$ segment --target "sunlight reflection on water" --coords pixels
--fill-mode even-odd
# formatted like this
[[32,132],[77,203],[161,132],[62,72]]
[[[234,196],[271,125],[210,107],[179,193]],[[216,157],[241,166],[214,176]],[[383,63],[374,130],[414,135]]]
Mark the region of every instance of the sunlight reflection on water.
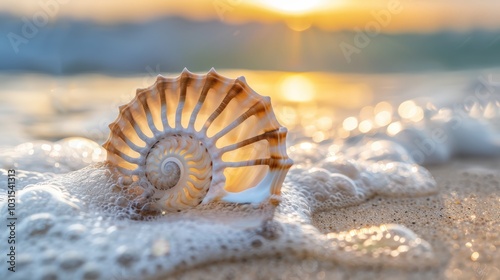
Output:
[[[297,73],[241,70],[218,71],[223,75],[233,78],[244,75],[248,83],[256,92],[271,97],[277,117],[281,123],[290,130],[290,142],[295,143],[305,137],[316,143],[337,138],[343,139],[360,134],[372,134],[382,131],[390,135],[394,135],[401,131],[406,123],[418,123],[423,121],[428,112],[434,112],[434,118],[446,118],[448,108],[441,108],[442,102],[450,104],[456,100],[463,101],[464,97],[475,92],[469,88],[477,82],[477,74],[466,72],[461,73],[417,74],[358,75],[321,73]],[[0,145],[14,145],[21,142],[35,139],[56,140],[71,136],[82,136],[102,143],[106,138],[109,131],[107,125],[112,122],[118,113],[118,106],[129,102],[133,97],[137,88],[144,88],[155,82],[155,74],[142,75],[126,77],[115,77],[93,74],[63,77],[29,74],[20,75],[0,75],[0,81],[3,85],[0,91],[0,124],[2,128]],[[464,111],[473,117],[491,119],[499,116],[498,110],[500,102],[494,98],[486,102],[465,102]],[[177,76],[177,74],[163,74],[167,76]]]

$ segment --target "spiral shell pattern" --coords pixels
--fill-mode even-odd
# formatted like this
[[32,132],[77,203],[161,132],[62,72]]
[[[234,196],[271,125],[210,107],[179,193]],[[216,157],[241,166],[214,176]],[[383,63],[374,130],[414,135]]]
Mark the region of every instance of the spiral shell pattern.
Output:
[[278,123],[272,109],[269,97],[263,97],[254,92],[246,83],[243,77],[234,80],[221,76],[212,69],[207,75],[195,75],[185,69],[179,77],[175,78],[158,77],[154,85],[148,88],[138,90],[136,96],[130,103],[120,107],[120,115],[110,126],[110,136],[103,146],[107,151],[107,159],[115,168],[122,182],[128,182],[130,188],[142,190],[139,199],[152,201],[162,211],[176,211],[194,207],[203,202],[206,203],[216,199],[237,203],[261,203],[279,195],[282,183],[287,172],[293,163],[286,153],[286,136],[287,130]]
[[208,152],[201,142],[195,140],[191,137],[174,136],[176,135],[165,138],[157,142],[151,149],[146,158],[146,165],[145,172],[146,176],[156,190],[154,198],[156,197],[163,201],[168,209],[176,208],[176,206],[170,204],[174,201],[178,201],[187,207],[193,207],[199,204],[207,192],[210,184],[212,164]]

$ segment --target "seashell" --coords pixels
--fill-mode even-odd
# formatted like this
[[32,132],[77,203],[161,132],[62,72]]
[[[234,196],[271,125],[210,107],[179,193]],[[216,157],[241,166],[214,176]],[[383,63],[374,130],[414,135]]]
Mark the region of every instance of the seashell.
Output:
[[159,75],[153,85],[144,89],[138,89],[136,96],[130,103],[120,107],[120,113],[116,120],[109,125],[110,136],[103,146],[107,151],[107,161],[116,167],[115,169],[123,179],[142,191],[141,200],[149,200],[163,211],[176,211],[194,207],[201,203],[219,200],[236,203],[246,203],[259,204],[279,197],[282,184],[287,172],[294,162],[286,154],[286,139],[287,129],[279,124],[273,112],[269,97],[260,96],[248,86],[244,78],[231,79],[221,76],[213,68],[205,75],[196,75],[185,69],[178,78],[167,78]]

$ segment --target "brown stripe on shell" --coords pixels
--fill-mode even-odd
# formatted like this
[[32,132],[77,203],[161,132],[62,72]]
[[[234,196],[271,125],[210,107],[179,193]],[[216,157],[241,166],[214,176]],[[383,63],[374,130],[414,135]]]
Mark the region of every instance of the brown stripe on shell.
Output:
[[255,159],[246,161],[234,162],[229,162],[223,163],[224,167],[239,167],[250,166],[261,165],[265,165],[269,166],[271,170],[275,170],[280,169],[284,166],[286,167],[288,164],[291,168],[291,164],[287,163],[288,159],[283,157],[281,158],[267,158]]
[[149,143],[148,142],[150,138],[146,135],[144,133],[140,128],[139,124],[138,124],[134,118],[133,114],[131,112],[131,107],[129,106],[127,106],[121,113],[124,118],[124,119],[128,120],[128,121],[134,129],[140,139],[147,143]]
[[214,87],[217,83],[222,83],[219,79],[220,76],[212,69],[207,75],[206,80],[201,92],[197,103],[192,113],[190,118],[189,127],[193,127],[199,112],[207,96],[210,89]]
[[253,105],[245,112],[230,124],[213,136],[214,139],[219,139],[230,131],[235,128],[242,123],[251,116],[254,115],[260,115],[264,113],[271,107],[271,103],[269,102],[265,102],[259,101]]
[[177,128],[181,127],[182,116],[182,112],[184,107],[186,96],[187,89],[188,85],[192,82],[193,76],[191,73],[186,70],[185,70],[181,73],[180,80],[180,93],[178,105],[176,110],[175,125]]
[[280,143],[285,142],[286,142],[287,130],[286,128],[282,127],[280,127],[275,135],[275,137],[269,139],[270,145],[269,144],[270,150],[270,156],[276,158],[280,157],[284,159],[283,154],[287,159],[288,157],[286,154],[286,146],[284,145],[280,145]]
[[168,83],[162,78],[164,77],[159,76],[156,81],[154,87],[155,89],[158,93],[160,97],[161,114],[161,118],[164,131],[165,130],[171,126],[168,123],[168,115],[166,103],[166,93],[167,85]]
[[[254,143],[265,139],[269,141],[273,139],[278,137],[279,130],[277,129],[273,129],[275,130],[268,131],[256,136],[247,139],[234,144],[229,145],[222,148],[221,149],[221,153],[225,153]],[[275,142],[277,141],[272,141]]]
[[[120,139],[127,143],[131,149],[139,153],[141,153],[144,149],[144,147],[141,147],[137,145],[127,138],[124,134],[122,130],[123,129],[119,127],[118,123],[112,123],[114,124],[110,125],[110,132],[115,135]],[[110,143],[114,138],[112,137],[102,146],[106,145],[106,143]]]
[[143,92],[137,95],[137,99],[142,106],[145,112],[148,125],[154,135],[156,135],[160,132],[154,123],[151,110],[150,110],[148,102],[147,104],[148,93],[150,92]]
[[141,163],[143,161],[139,158],[134,158],[127,155],[123,152],[118,149],[113,145],[108,145],[106,149],[114,154],[118,156],[129,163],[137,165]]
[[237,79],[236,79],[229,91],[221,103],[216,109],[210,116],[207,120],[204,126],[204,131],[208,130],[209,127],[212,123],[224,110],[227,106],[231,100],[240,94],[245,93],[244,89],[245,89],[244,83]]

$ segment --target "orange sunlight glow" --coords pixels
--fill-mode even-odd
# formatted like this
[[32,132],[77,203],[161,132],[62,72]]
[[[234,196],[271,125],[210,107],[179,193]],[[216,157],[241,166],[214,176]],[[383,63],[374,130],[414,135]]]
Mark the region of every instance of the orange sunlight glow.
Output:
[[289,76],[283,80],[282,85],[281,83],[282,96],[285,100],[293,102],[305,102],[313,100],[315,95],[315,91],[313,82],[305,76],[298,74]]
[[362,29],[368,24],[377,20],[377,14],[383,14],[391,8],[394,12],[382,30],[389,33],[414,31],[421,32],[435,31],[443,28],[448,29],[465,30],[481,28],[496,30],[500,27],[500,18],[496,13],[500,8],[500,1],[481,1],[482,5],[471,5],[471,1],[467,0],[453,1],[442,1],[386,0],[359,1],[337,0],[256,0],[252,1],[234,0],[200,0],[180,1],[156,0],[144,1],[126,0],[90,1],[46,0],[42,1],[24,0],[0,0],[0,14],[5,13],[30,18],[39,13],[52,9],[50,19],[54,20],[61,17],[65,17],[104,22],[116,22],[145,21],[164,16],[177,16],[197,21],[218,20],[226,24],[239,24],[253,21],[267,23],[279,21],[285,21],[292,30],[299,31],[306,30],[310,27],[316,27],[327,30],[352,30],[356,28]]
[[263,7],[266,7],[275,11],[290,14],[302,14],[316,10],[325,6],[326,2],[322,0],[258,0],[259,4]]
[[176,16],[198,21],[217,20],[225,24],[239,24],[254,21],[264,23],[283,21],[294,31],[304,31],[314,26],[326,30],[353,30],[357,28],[362,29],[366,26],[381,19],[376,15],[391,13],[390,18],[384,24],[383,32],[407,32],[411,31],[426,32],[447,29],[465,30],[481,28],[496,30],[500,27],[500,17],[494,12],[500,10],[500,1],[491,0],[483,5],[471,5],[471,1],[467,0],[453,1],[442,1],[386,0],[359,1],[337,0],[256,0],[252,1],[234,0],[201,0],[179,1],[154,0],[146,1],[124,0],[92,1],[46,0],[42,1],[24,0],[0,0],[0,14],[6,13],[28,18],[51,9],[50,19],[54,20],[61,17],[65,17],[104,22],[122,22],[147,21],[157,17]]

